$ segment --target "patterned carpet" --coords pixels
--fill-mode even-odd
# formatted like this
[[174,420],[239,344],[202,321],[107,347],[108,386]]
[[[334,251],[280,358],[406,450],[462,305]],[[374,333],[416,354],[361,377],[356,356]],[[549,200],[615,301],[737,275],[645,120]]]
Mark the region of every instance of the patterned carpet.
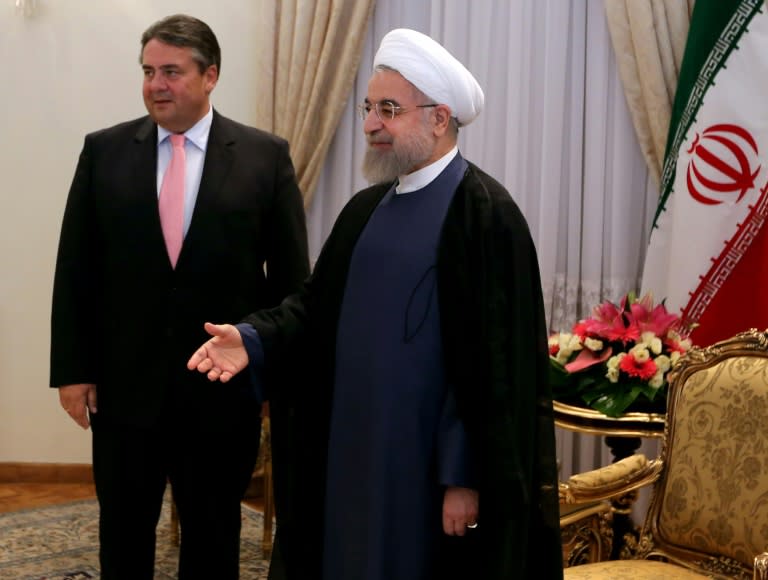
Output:
[[[98,555],[98,506],[95,500],[86,500],[49,507],[19,511],[0,515],[0,577],[4,580],[90,580],[99,578]],[[244,505],[242,509],[243,518],[241,548],[240,580],[266,580],[269,564],[261,558],[262,514]],[[170,510],[167,501],[163,507],[157,534],[157,548],[155,580],[175,579],[178,559],[178,549],[170,542]]]

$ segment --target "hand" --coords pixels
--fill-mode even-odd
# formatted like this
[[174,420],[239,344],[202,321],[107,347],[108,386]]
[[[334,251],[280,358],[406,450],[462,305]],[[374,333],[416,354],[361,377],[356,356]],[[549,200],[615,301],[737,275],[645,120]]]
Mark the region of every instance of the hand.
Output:
[[206,373],[209,380],[214,381],[218,380],[224,383],[228,382],[233,376],[245,368],[248,363],[248,357],[240,333],[235,326],[227,324],[221,325],[216,325],[209,323],[205,323],[204,328],[213,337],[205,343],[192,355],[187,364],[189,370],[196,370],[202,373]]
[[464,536],[468,526],[476,526],[479,508],[479,495],[477,491],[473,489],[461,487],[448,487],[445,492],[443,504],[443,526],[444,532],[448,535],[452,535]]
[[84,429],[88,429],[90,425],[89,417],[88,413],[97,413],[97,396],[95,384],[82,383],[63,386],[59,387],[60,404],[64,409],[76,423]]

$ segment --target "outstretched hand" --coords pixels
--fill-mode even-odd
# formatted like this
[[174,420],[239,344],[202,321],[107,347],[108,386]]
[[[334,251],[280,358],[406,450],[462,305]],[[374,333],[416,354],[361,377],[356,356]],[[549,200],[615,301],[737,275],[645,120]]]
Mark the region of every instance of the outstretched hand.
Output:
[[235,326],[229,324],[219,325],[205,323],[204,328],[212,337],[199,348],[188,361],[187,366],[189,370],[196,370],[207,375],[210,381],[218,380],[224,383],[228,382],[233,376],[245,368],[248,363],[248,357],[240,333]]

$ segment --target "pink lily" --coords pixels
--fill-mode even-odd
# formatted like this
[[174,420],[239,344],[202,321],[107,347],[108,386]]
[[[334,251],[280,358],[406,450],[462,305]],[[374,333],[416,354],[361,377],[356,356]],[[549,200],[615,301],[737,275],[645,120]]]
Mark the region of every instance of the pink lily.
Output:
[[663,303],[653,306],[653,299],[651,294],[647,293],[642,298],[630,305],[631,316],[641,332],[652,332],[657,336],[661,337],[665,336],[670,328],[679,318],[675,315],[669,313]]

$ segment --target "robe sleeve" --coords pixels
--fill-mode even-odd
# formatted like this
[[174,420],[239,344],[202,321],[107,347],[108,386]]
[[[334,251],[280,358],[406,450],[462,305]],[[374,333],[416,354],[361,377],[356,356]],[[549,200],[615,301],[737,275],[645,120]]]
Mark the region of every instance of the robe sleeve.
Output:
[[455,395],[449,390],[446,396],[442,411],[438,434],[438,480],[441,485],[474,488],[478,486],[472,465],[469,446],[464,426],[457,413]]
[[264,354],[263,349],[259,335],[254,327],[245,323],[240,323],[235,326],[240,333],[245,348],[249,358],[248,368],[252,390],[259,403],[264,403],[265,397],[263,383],[262,370],[264,362]]

